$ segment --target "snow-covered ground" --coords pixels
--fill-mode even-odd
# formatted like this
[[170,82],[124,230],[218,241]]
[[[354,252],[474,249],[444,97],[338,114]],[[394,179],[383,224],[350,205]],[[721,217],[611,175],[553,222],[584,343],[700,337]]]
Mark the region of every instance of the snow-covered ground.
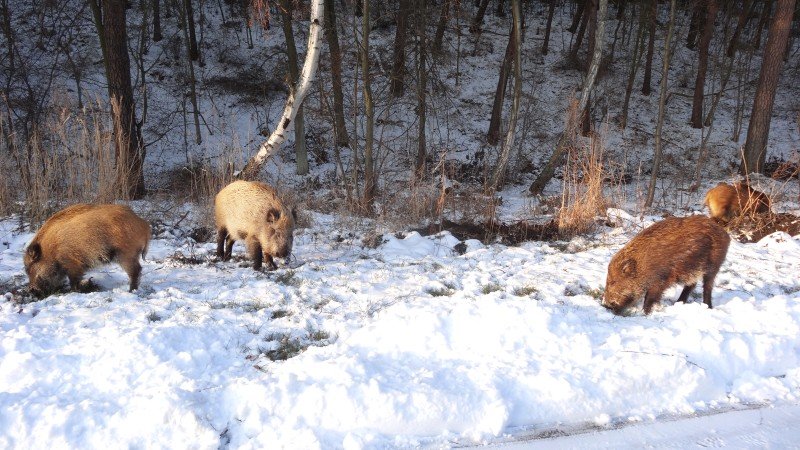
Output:
[[[514,247],[468,240],[461,245],[450,233],[384,235],[376,249],[362,245],[363,234],[339,217],[313,214],[311,227],[296,231],[294,258],[274,273],[254,273],[246,260],[215,262],[213,243],[199,243],[168,230],[155,236],[137,293],[127,293],[127,277],[118,267],[108,266],[90,273],[102,290],[87,294],[67,293],[24,305],[14,304],[10,292],[0,303],[0,448],[437,448],[502,442],[551,430],[612,430],[604,442],[636,445],[640,427],[673,423],[669,418],[711,414],[760,405],[799,405],[800,393],[800,238],[777,232],[752,245],[733,242],[714,289],[714,310],[707,310],[696,294],[688,304],[672,304],[679,288],[667,290],[663,308],[650,315],[615,316],[599,305],[607,264],[614,252],[656,217],[640,219],[612,209],[612,226],[568,242],[530,242]],[[33,234],[13,232],[16,222],[1,221],[0,281],[4,287],[25,284],[21,252]]]

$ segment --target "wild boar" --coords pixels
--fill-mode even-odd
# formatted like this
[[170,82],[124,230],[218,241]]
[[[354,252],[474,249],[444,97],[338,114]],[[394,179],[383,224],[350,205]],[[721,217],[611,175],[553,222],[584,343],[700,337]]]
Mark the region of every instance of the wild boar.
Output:
[[730,242],[730,237],[722,227],[706,216],[699,215],[682,218],[668,218],[656,223],[642,231],[613,256],[608,267],[606,286],[602,304],[618,314],[644,296],[644,314],[650,314],[654,304],[659,303],[663,292],[672,285],[683,284],[684,288],[677,301],[684,303],[702,277],[704,303],[712,309],[712,291],[715,278],[726,255]]
[[272,257],[287,258],[291,254],[293,243],[293,231],[295,223],[294,211],[284,205],[273,188],[263,183],[238,180],[228,185],[219,192],[215,199],[215,217],[217,232],[217,256],[226,262],[230,257],[235,240],[243,240],[255,270],[261,270],[262,258],[265,258],[270,270],[278,269]]
[[769,197],[764,193],[751,188],[748,183],[740,181],[733,185],[721,183],[708,191],[705,198],[704,205],[708,207],[710,215],[712,218],[726,222],[741,214],[764,213],[770,212],[771,208],[771,203]]
[[139,258],[146,255],[150,237],[150,225],[126,206],[111,204],[92,205],[88,204],[76,204],[57,212],[45,222],[26,249],[23,260],[28,277],[31,292],[40,297],[47,296],[62,287],[65,275],[69,280],[71,290],[79,290],[84,273],[94,267],[116,261],[129,276],[131,291],[138,288],[141,271]]

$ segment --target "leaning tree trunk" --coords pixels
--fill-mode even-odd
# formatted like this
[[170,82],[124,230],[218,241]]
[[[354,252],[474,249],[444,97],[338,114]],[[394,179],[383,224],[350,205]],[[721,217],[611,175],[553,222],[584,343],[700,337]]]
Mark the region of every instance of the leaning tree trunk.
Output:
[[775,14],[769,29],[767,41],[765,48],[745,144],[743,151],[740,173],[745,175],[753,172],[762,173],[764,168],[771,118],[779,75],[783,65],[783,58],[790,32],[795,4],[795,0],[777,0]]
[[[577,111],[583,111],[588,103],[589,97],[593,88],[602,55],[605,30],[606,15],[608,0],[599,0],[599,7],[597,15],[597,24],[594,37],[595,41],[595,45],[589,70],[583,84],[580,100],[578,106]],[[540,194],[546,185],[553,176],[556,166],[561,160],[566,149],[566,145],[569,139],[569,133],[566,129],[561,135],[556,148],[543,169],[528,189],[533,194]]]
[[556,4],[556,0],[550,0],[548,11],[548,16],[546,24],[545,33],[544,39],[541,51],[543,55],[548,55],[548,50],[550,37],[553,17]]
[[417,181],[422,180],[425,175],[425,162],[427,154],[426,131],[426,92],[427,86],[426,45],[426,0],[417,0],[416,11],[416,39],[418,91],[417,94],[418,134],[417,153],[414,174]]
[[727,48],[726,53],[726,57],[732,58],[735,54],[737,44],[742,31],[748,20],[753,7],[756,3],[752,0],[744,0],[741,11],[739,14],[736,26]]
[[482,0],[479,5],[478,10],[469,27],[469,33],[477,33],[481,31],[482,24],[485,13],[488,6],[489,0]]
[[[299,76],[298,69],[298,56],[292,28],[292,5],[290,0],[280,0],[280,9],[282,28],[284,33],[287,51],[289,75],[290,79],[289,83],[291,92],[295,90],[297,81]],[[295,136],[296,175],[307,175],[309,168],[305,138],[303,108],[301,104],[296,115],[294,128]]]
[[516,34],[514,30],[514,25],[512,25],[512,31],[510,34],[503,61],[501,65],[490,118],[489,128],[487,132],[487,143],[493,146],[499,144],[500,134],[500,130],[505,93],[512,60],[516,48],[515,39]]
[[349,135],[346,128],[344,117],[342,81],[342,57],[336,25],[336,18],[333,0],[325,0],[326,36],[330,54],[333,100],[335,141],[337,146],[342,147],[349,146]]
[[116,166],[116,184],[120,193],[130,199],[138,199],[143,197],[145,193],[143,170],[144,150],[138,128],[130,72],[130,61],[128,53],[125,0],[102,0],[102,24],[97,28],[103,31],[102,41],[105,45],[105,66],[114,127]]
[[295,90],[288,95],[285,107],[276,128],[266,142],[262,143],[257,153],[249,160],[245,166],[236,176],[242,179],[251,179],[257,176],[260,169],[268,158],[277,151],[286,139],[286,132],[294,120],[297,113],[315,75],[318,63],[320,46],[321,46],[320,35],[322,28],[324,9],[323,0],[313,0],[311,4],[310,27],[305,61]]
[[655,187],[660,167],[662,152],[661,134],[664,120],[666,99],[671,53],[671,44],[674,28],[676,4],[676,0],[671,0],[670,13],[670,18],[665,45],[662,70],[662,78],[660,83],[659,110],[655,133],[655,143],[653,167],[652,166],[651,177],[645,202],[645,207],[651,207],[653,200]]
[[450,6],[451,0],[443,0],[442,2],[439,19],[437,25],[433,43],[433,52],[436,54],[441,54],[445,29],[450,15]]
[[698,61],[698,66],[693,98],[691,118],[690,122],[692,127],[696,129],[703,128],[703,111],[704,89],[708,63],[709,48],[714,29],[714,24],[718,7],[716,0],[706,0],[705,9],[705,22],[702,29],[701,37],[699,42]]
[[521,97],[522,85],[521,60],[521,27],[522,23],[521,14],[520,0],[512,0],[512,13],[513,25],[511,42],[513,42],[514,68],[514,95],[508,129],[505,141],[502,148],[499,160],[491,179],[489,188],[493,191],[497,189],[506,170],[513,145]]

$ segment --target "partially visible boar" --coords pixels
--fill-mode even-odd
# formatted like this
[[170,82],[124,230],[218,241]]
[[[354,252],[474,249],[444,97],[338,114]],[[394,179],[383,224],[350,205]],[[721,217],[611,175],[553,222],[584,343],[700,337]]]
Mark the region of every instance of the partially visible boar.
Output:
[[294,212],[282,203],[274,189],[263,183],[238,180],[233,182],[221,190],[215,198],[215,216],[217,232],[217,256],[226,261],[231,257],[232,247],[236,240],[244,240],[249,255],[253,261],[253,268],[259,271],[262,265],[262,258],[265,258],[270,270],[278,269],[272,257],[287,258],[291,253],[293,244]]
[[704,205],[708,207],[712,218],[726,222],[741,214],[764,213],[770,212],[771,204],[769,197],[764,193],[751,188],[746,182],[739,181],[734,185],[721,183],[709,190],[705,198]]
[[129,275],[131,291],[137,289],[141,272],[140,258],[145,256],[150,238],[150,226],[127,206],[111,204],[96,205],[76,204],[57,212],[45,222],[26,249],[23,261],[29,280],[31,292],[40,297],[47,296],[62,287],[65,275],[69,280],[71,289],[78,290],[85,272],[94,267],[116,261]]
[[602,305],[618,314],[644,296],[644,314],[650,314],[653,305],[660,302],[663,292],[672,285],[681,284],[685,286],[677,301],[684,303],[702,277],[704,303],[712,308],[712,291],[715,278],[726,255],[730,242],[730,237],[723,228],[710,218],[698,215],[682,218],[668,218],[654,224],[641,232],[612,257],[608,269],[606,285]]

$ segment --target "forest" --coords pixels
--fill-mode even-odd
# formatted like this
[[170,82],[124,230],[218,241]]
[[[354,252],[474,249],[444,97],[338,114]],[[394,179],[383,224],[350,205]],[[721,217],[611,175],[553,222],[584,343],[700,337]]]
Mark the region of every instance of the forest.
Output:
[[[0,0],[0,387],[0,448],[437,448],[520,445],[525,448],[667,446],[792,447],[800,438],[800,102],[800,4],[786,0]],[[645,293],[618,296],[618,278],[637,271],[658,273]],[[266,218],[267,230],[243,229],[235,222],[248,215]],[[37,274],[49,251],[74,252]],[[79,228],[64,227],[73,214],[85,218]]]

